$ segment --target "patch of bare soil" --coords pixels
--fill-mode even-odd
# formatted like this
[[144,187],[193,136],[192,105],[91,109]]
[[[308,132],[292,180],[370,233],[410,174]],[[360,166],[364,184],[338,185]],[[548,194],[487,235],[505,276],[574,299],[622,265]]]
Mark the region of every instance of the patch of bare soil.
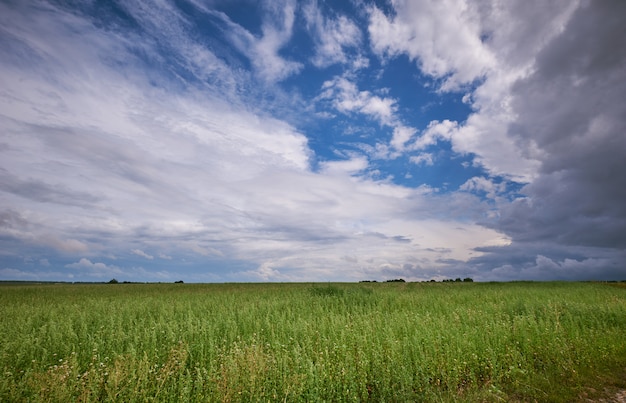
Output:
[[588,399],[584,400],[587,402],[602,403],[626,403],[626,390],[620,390],[615,394],[607,397],[603,397],[594,399]]
[[624,370],[617,374],[613,375],[612,379],[605,379],[606,382],[603,390],[597,390],[593,388],[588,388],[580,397],[580,402],[591,403],[626,403],[626,367]]
[[622,403],[626,403],[626,390],[621,390],[614,398],[614,402]]

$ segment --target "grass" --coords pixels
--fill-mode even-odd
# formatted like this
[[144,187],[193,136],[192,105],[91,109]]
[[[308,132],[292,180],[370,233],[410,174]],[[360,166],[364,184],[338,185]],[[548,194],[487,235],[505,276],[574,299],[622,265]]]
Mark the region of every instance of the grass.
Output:
[[595,283],[371,283],[365,284],[119,284],[1,285],[0,294],[0,401],[14,402],[63,401],[392,401],[575,401],[590,390],[601,390],[607,384],[624,386],[616,375],[626,368],[626,289]]

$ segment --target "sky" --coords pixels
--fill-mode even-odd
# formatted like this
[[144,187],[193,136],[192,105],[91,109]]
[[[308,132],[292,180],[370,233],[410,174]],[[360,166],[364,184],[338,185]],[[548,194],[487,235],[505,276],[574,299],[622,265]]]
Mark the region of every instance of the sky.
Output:
[[0,280],[79,281],[291,282],[405,279],[409,281],[472,277],[475,281],[626,280],[626,1],[583,1],[393,0],[389,1],[257,0],[0,0]]

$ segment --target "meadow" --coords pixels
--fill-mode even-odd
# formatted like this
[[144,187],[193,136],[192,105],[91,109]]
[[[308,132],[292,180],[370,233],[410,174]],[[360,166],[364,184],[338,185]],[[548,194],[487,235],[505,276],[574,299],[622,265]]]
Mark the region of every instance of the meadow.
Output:
[[0,284],[0,402],[188,401],[193,402],[278,401],[294,402],[517,401],[576,401],[603,391],[605,386],[623,387],[626,364],[626,288],[598,283],[517,283],[212,284]]

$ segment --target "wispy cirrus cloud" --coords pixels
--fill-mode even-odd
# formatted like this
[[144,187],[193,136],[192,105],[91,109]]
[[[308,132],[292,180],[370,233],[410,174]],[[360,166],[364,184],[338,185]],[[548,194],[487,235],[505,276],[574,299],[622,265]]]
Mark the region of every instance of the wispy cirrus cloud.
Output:
[[293,0],[282,0],[278,2],[263,2],[264,11],[260,37],[233,21],[224,13],[205,9],[209,14],[221,20],[224,25],[223,32],[225,36],[241,54],[245,55],[250,63],[254,66],[254,71],[258,78],[269,84],[279,81],[299,72],[303,67],[302,63],[288,59],[280,55],[280,51],[289,41],[292,35],[297,3]]

